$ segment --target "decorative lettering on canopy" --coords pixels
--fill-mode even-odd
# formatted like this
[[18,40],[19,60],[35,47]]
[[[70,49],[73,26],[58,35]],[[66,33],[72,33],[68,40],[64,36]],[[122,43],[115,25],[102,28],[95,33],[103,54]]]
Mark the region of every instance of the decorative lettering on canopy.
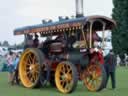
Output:
[[[74,23],[68,23],[56,25],[50,26],[48,26],[44,27],[46,26],[42,27],[44,26],[40,27],[34,28],[22,30],[23,31],[16,31],[15,34],[16,35],[24,34],[33,33],[41,32],[42,34],[46,34],[50,32],[47,31],[49,31],[53,33],[57,31],[61,31],[62,33],[62,31],[76,27],[79,27],[83,24],[80,22],[76,22]],[[43,32],[44,32],[45,33],[43,33]]]

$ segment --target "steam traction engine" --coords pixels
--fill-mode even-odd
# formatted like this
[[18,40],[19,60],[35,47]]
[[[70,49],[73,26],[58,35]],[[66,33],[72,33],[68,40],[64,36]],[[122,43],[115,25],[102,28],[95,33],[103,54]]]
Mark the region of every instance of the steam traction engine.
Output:
[[48,80],[52,85],[56,85],[56,86],[60,92],[67,93],[72,92],[75,88],[77,84],[78,79],[83,81],[87,88],[91,91],[98,91],[102,89],[106,78],[105,72],[102,64],[103,64],[104,59],[103,61],[102,49],[104,42],[104,37],[100,40],[101,44],[100,48],[96,50],[94,43],[97,35],[93,35],[98,31],[103,31],[102,36],[104,36],[104,32],[106,30],[110,30],[114,27],[115,23],[114,21],[106,17],[102,16],[91,16],[87,17],[82,17],[73,19],[63,20],[58,22],[54,22],[32,26],[29,26],[17,29],[14,32],[15,35],[20,35],[22,34],[26,36],[26,35],[31,34],[31,35],[36,33],[40,35],[42,37],[48,37],[52,38],[53,36],[57,37],[55,39],[51,39],[44,41],[43,46],[35,48],[30,47],[25,50],[24,51],[21,57],[19,64],[19,75],[21,82],[25,87],[29,88],[33,88],[39,86],[40,84],[44,85]]
[[[25,37],[25,41],[27,42],[29,34],[30,35],[39,34],[37,35],[43,38],[44,37],[48,38],[36,47],[30,46],[25,49],[20,59],[19,66],[18,71],[19,69],[19,75],[21,82],[25,87],[30,88],[40,87],[40,85],[45,86],[46,82],[50,82],[53,86],[56,86],[59,91],[63,93],[69,93],[73,91],[76,87],[77,83],[78,80],[82,80],[87,89],[91,91],[99,91],[103,89],[106,78],[106,74],[103,65],[104,61],[103,57],[102,50],[104,46],[104,33],[106,30],[110,30],[115,26],[115,22],[111,19],[107,17],[103,16],[91,16],[85,17],[79,14],[78,13],[78,17],[70,19],[67,18],[65,19],[60,18],[60,20],[56,22],[45,22],[42,24],[40,24],[32,26],[28,26],[20,28],[14,30],[14,35],[24,35]],[[101,32],[102,34],[102,39],[98,37],[97,32]],[[99,45],[101,46],[97,46],[96,42],[101,44]]]

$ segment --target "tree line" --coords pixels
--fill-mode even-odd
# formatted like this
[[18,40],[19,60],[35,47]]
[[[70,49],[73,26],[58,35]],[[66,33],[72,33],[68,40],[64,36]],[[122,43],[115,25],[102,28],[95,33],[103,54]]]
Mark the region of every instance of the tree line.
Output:
[[0,42],[0,46],[8,47],[10,48],[13,47],[11,48],[22,49],[24,46],[24,42],[18,43],[20,44],[15,44],[11,45],[8,41],[4,40],[6,41]]
[[115,53],[121,55],[121,56],[125,53],[127,53],[128,55],[128,42],[127,44],[128,40],[128,0],[113,0],[113,3],[114,7],[112,11],[113,13],[112,12],[112,17],[116,22],[116,28],[113,30],[112,35],[112,42],[113,48]]

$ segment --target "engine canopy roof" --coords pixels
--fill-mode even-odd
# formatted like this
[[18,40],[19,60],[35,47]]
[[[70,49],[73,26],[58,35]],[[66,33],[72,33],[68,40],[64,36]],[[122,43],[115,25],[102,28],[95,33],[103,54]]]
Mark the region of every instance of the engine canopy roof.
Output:
[[97,22],[94,27],[95,27],[94,29],[98,30],[102,30],[102,26],[98,26],[99,22],[98,24],[98,21],[104,22],[106,25],[105,30],[111,30],[114,26],[115,28],[116,24],[115,21],[105,16],[102,16],[97,15],[93,16],[90,16],[77,18],[71,19],[67,19],[60,21],[55,22],[51,22],[43,24],[39,24],[30,26],[27,26],[15,29],[14,31],[14,35],[19,35],[33,33],[40,33],[47,36],[47,35],[51,34],[55,35],[53,34],[60,34],[60,32],[62,32],[74,30],[81,29],[82,27],[82,26],[86,28],[87,27],[85,27],[87,23],[92,21]]

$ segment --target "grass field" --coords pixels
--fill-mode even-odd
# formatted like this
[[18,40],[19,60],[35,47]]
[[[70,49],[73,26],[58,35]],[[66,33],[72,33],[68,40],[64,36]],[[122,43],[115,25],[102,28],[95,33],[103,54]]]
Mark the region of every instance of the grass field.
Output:
[[17,85],[12,86],[8,84],[7,75],[7,73],[5,72],[1,72],[0,75],[0,96],[127,96],[128,94],[128,68],[124,68],[120,67],[121,68],[117,68],[116,72],[117,82],[117,88],[115,90],[111,90],[111,85],[110,81],[109,81],[107,88],[99,92],[90,92],[83,86],[82,82],[79,82],[79,83],[76,89],[73,93],[69,94],[63,94],[57,91],[57,89],[50,86],[44,87],[46,88],[34,89],[28,89],[21,86],[17,86]]

